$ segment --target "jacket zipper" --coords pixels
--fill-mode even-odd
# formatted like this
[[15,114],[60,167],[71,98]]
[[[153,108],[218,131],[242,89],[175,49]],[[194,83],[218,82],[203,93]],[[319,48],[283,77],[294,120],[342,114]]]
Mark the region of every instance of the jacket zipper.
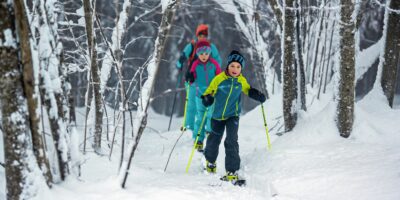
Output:
[[235,79],[232,78],[231,86],[230,91],[227,98],[224,108],[222,115],[222,120],[224,120],[224,116],[226,109],[227,105],[229,101],[230,96],[232,92],[233,86],[233,80]]

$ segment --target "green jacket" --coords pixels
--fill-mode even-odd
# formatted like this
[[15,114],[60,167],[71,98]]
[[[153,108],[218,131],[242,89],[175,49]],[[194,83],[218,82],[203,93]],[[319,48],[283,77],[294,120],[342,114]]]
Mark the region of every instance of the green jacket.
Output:
[[250,86],[247,81],[245,77],[241,74],[237,77],[232,77],[228,75],[226,71],[216,76],[212,81],[209,86],[203,94],[204,95],[211,94],[215,99],[214,111],[212,117],[213,119],[220,120],[224,120],[230,117],[235,116],[239,116],[241,109],[241,94],[243,91],[247,96]]

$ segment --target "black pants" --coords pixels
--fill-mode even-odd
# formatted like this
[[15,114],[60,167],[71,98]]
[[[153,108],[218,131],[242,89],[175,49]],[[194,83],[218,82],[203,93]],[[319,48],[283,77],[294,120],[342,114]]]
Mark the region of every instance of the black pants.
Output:
[[208,136],[204,154],[207,161],[214,163],[218,156],[219,150],[219,146],[221,142],[225,128],[226,126],[226,138],[224,142],[226,156],[225,159],[225,167],[226,171],[233,172],[239,170],[240,166],[239,148],[238,139],[239,117],[231,117],[225,120],[218,120],[212,119],[211,122],[212,133]]

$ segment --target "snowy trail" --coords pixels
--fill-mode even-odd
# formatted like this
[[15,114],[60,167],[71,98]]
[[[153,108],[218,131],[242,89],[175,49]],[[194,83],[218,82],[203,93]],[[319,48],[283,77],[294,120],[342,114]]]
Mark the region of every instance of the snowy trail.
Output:
[[[163,172],[169,153],[179,134],[179,122],[174,124],[173,131],[159,133],[149,129],[143,136],[134,159],[134,164],[125,190],[119,188],[117,173],[120,153],[114,153],[111,163],[107,157],[100,157],[87,153],[85,163],[82,168],[81,182],[70,177],[68,181],[47,192],[46,196],[55,199],[94,199],[98,200],[123,199],[200,199],[232,199],[317,200],[357,199],[370,200],[393,200],[400,199],[400,144],[400,128],[397,124],[400,120],[400,111],[390,109],[384,106],[379,95],[372,94],[357,104],[354,131],[349,140],[338,136],[333,119],[335,108],[327,96],[316,102],[309,108],[308,112],[299,114],[298,126],[291,132],[279,137],[274,135],[278,128],[271,132],[272,150],[267,151],[267,142],[260,107],[241,117],[239,132],[240,155],[242,160],[240,174],[247,179],[247,187],[239,187],[226,183],[218,186],[221,182],[217,179],[225,173],[224,166],[224,146],[220,145],[220,154],[217,161],[217,175],[204,174],[202,170],[202,155],[196,152],[188,175],[185,171],[192,146],[191,133],[186,132],[178,143],[166,172]],[[275,125],[280,118],[281,102],[279,97],[274,97],[265,104],[269,126]],[[167,127],[167,116],[152,115],[148,125],[154,129],[163,130]]]

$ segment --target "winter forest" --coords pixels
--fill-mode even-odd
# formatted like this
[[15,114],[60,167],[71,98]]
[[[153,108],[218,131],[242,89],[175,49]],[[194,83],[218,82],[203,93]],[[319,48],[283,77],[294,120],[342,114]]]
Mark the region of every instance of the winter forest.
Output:
[[[0,0],[0,199],[14,200],[21,199],[49,200],[88,199],[98,200],[123,199],[220,199],[329,200],[345,199],[400,200],[400,46],[400,0]],[[221,69],[197,97],[194,111],[188,107],[191,84],[198,83],[196,92],[200,91],[201,74],[192,65],[204,62]],[[229,119],[235,119],[236,138],[239,149],[235,148],[239,165],[233,176],[228,173],[231,161],[230,143],[232,128],[229,124]],[[217,158],[211,162],[208,156],[218,124],[226,121],[226,129],[215,149]],[[218,106],[224,90],[222,84],[229,79],[233,81],[224,107]],[[227,106],[230,99],[235,98],[232,92],[234,81],[241,85],[234,110]],[[241,75],[232,75],[230,69],[232,62],[240,65]],[[223,75],[227,76],[212,94],[205,94]],[[232,50],[238,51],[244,60],[232,60]],[[194,117],[194,129],[187,126],[190,115]],[[223,111],[221,120],[214,118],[219,109]],[[213,46],[218,50],[220,61],[214,57]],[[209,26],[206,33],[199,29],[201,24]],[[183,53],[189,47],[194,58]],[[237,180],[246,180],[246,185],[236,185]],[[233,112],[233,117],[225,119],[223,114]],[[204,144],[199,140],[201,131],[205,135]],[[211,57],[206,61],[201,61],[203,54]],[[211,98],[211,105],[204,104]]]

